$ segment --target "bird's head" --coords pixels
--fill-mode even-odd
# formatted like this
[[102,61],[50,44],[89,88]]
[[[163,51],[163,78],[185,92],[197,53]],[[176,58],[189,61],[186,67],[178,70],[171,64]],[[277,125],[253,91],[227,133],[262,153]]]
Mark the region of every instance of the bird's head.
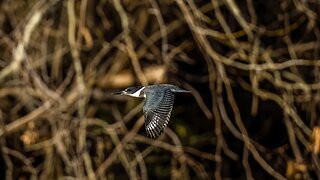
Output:
[[115,95],[125,95],[135,97],[145,97],[144,91],[142,91],[146,88],[143,86],[135,86],[133,87],[129,87],[124,90],[119,92],[113,93]]

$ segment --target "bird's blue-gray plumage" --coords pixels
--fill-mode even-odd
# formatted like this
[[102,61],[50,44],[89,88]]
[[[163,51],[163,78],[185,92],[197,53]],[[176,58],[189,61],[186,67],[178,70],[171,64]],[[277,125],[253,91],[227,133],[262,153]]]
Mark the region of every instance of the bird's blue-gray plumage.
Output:
[[173,107],[174,101],[174,93],[187,93],[191,92],[182,89],[174,85],[168,84],[161,84],[157,85],[152,85],[144,87],[141,86],[137,87],[130,87],[120,93],[122,94],[137,97],[145,97],[146,99],[144,104],[143,109],[145,120],[145,125],[147,136],[152,138],[156,138],[162,133],[169,122],[171,113]]
[[150,137],[155,138],[160,135],[168,124],[173,106],[174,100],[174,96],[173,92],[169,89],[154,89],[152,90],[146,89],[145,92],[147,98],[143,107],[143,110],[145,118],[145,126],[147,134]]

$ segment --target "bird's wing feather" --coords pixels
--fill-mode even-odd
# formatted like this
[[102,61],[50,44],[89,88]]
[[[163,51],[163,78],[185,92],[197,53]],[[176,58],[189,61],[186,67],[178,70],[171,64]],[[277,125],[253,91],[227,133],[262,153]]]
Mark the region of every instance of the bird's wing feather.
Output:
[[[147,95],[146,101],[144,105],[143,110],[145,118],[145,125],[147,136],[154,138],[158,137],[163,131],[168,124],[173,106],[174,102],[174,94],[172,93],[170,89],[168,89],[164,91],[160,91],[146,92],[146,97]],[[158,97],[162,97],[163,95],[163,99],[162,99]]]

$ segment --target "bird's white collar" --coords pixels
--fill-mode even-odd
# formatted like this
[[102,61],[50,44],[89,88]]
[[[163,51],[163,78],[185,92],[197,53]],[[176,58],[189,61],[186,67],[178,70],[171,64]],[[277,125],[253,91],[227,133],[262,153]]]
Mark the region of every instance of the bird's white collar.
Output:
[[[146,88],[144,87],[143,87],[137,91],[136,92],[132,94],[128,94],[129,96],[136,97],[142,97],[140,95],[141,91],[142,91]],[[143,97],[147,97],[146,96],[143,92]]]

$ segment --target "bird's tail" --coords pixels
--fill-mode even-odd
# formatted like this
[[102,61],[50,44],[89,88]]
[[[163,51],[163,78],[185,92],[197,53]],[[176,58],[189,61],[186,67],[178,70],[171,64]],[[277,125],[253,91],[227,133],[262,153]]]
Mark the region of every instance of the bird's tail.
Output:
[[174,93],[191,93],[191,91],[186,90],[179,88],[173,88],[170,90]]

